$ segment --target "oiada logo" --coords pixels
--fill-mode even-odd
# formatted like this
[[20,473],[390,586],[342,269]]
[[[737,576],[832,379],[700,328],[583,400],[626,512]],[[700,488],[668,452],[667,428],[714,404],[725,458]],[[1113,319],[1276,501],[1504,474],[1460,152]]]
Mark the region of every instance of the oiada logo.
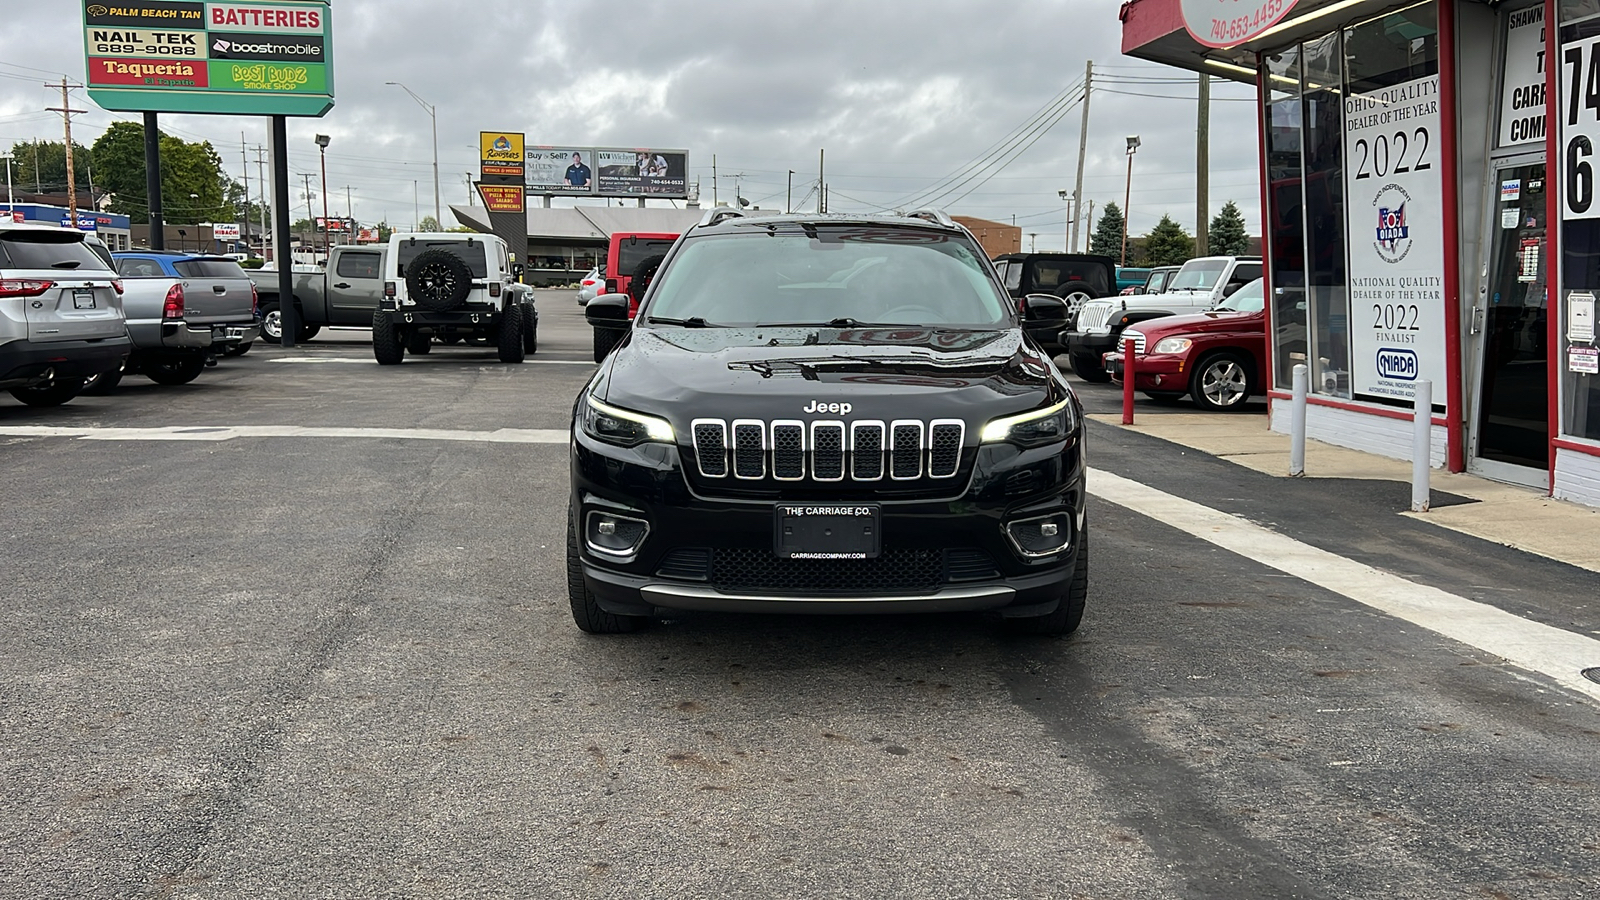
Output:
[[1377,351],[1376,358],[1377,370],[1381,378],[1396,380],[1415,381],[1418,377],[1418,358],[1415,352],[1407,349],[1382,348]]
[[827,403],[816,400],[812,400],[807,406],[803,407],[802,412],[813,414],[826,414],[849,415],[854,407],[849,403]]
[[1389,184],[1380,189],[1372,204],[1376,210],[1375,249],[1381,259],[1392,264],[1399,263],[1408,255],[1412,243],[1407,222],[1407,208],[1412,198],[1403,188],[1395,184]]

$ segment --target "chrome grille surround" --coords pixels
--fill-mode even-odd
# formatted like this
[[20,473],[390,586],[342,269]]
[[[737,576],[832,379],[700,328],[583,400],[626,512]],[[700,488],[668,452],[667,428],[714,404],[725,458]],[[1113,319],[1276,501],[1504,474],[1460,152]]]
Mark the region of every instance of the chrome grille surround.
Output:
[[701,476],[755,481],[770,477],[777,481],[854,482],[897,481],[952,478],[958,474],[965,437],[965,421],[958,419],[915,420],[816,421],[740,419],[732,420],[692,419],[690,433]]

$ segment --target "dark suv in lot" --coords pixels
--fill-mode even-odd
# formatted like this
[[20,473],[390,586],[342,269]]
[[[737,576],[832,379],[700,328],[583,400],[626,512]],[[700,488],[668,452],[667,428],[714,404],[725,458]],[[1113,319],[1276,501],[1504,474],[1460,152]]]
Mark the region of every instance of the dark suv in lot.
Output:
[[588,632],[631,631],[665,610],[836,613],[993,610],[1018,631],[1070,633],[1080,622],[1087,591],[1082,412],[1076,396],[1050,360],[1023,336],[1019,313],[972,235],[938,211],[902,217],[750,216],[717,209],[684,235],[667,256],[621,341],[577,399],[573,420],[567,557],[569,596],[577,626]]

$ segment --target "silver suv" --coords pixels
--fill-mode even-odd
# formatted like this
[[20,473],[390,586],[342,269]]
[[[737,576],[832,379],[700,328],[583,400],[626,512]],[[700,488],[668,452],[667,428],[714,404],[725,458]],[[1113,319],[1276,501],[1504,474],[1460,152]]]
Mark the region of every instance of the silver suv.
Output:
[[28,406],[45,407],[62,405],[80,392],[86,378],[120,369],[130,350],[122,302],[122,283],[80,232],[47,225],[0,222],[0,386]]

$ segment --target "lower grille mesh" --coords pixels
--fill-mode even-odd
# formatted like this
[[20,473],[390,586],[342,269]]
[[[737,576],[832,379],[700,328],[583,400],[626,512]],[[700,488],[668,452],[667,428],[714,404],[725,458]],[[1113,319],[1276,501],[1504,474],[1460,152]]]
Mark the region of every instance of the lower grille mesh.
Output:
[[780,558],[770,551],[745,549],[713,549],[711,563],[711,581],[716,588],[726,591],[765,590],[784,592],[919,592],[937,589],[944,581],[943,552],[938,550],[889,549],[873,560],[795,560]]

